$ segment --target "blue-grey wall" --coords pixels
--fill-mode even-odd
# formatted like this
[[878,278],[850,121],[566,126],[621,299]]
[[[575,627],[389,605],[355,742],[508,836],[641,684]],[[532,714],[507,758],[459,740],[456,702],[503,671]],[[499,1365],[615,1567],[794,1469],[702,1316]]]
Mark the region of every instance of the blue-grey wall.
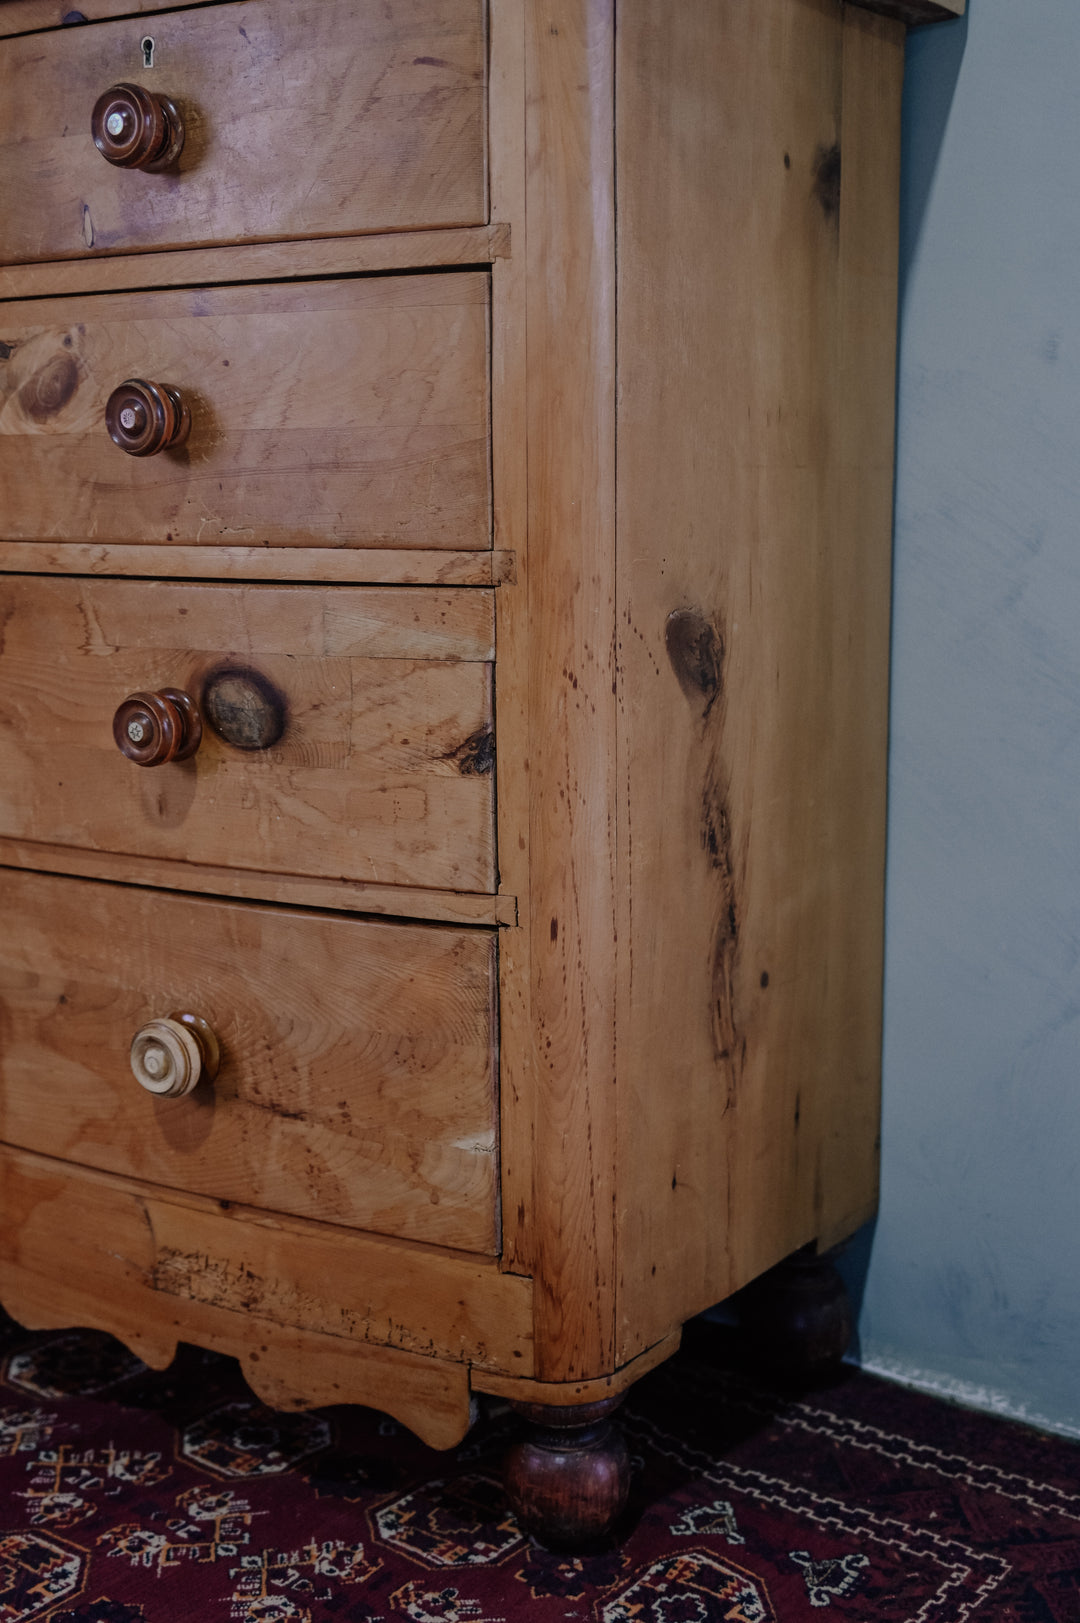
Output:
[[863,1363],[1044,1423],[1080,1432],[1080,0],[969,0],[968,18],[910,34],[905,98],[889,854],[888,858],[882,1208],[870,1245],[859,1324]]

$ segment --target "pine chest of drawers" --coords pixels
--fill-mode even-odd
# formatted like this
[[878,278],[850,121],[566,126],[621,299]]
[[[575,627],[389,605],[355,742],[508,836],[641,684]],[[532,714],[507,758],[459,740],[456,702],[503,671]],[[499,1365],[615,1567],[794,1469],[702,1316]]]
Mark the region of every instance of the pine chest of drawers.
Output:
[[[96,1325],[161,1367],[182,1338],[237,1354],[258,1394],[283,1407],[354,1400],[386,1409],[441,1447],[463,1436],[476,1390],[510,1398],[596,1453],[595,1422],[635,1378],[674,1350],[682,1323],[802,1247],[832,1245],[875,1207],[898,139],[903,23],[835,0],[489,0],[235,0],[172,11],[152,0],[2,0],[0,26],[0,1302],[29,1326]],[[610,1515],[618,1492],[591,1485],[568,1515],[580,1527]]]

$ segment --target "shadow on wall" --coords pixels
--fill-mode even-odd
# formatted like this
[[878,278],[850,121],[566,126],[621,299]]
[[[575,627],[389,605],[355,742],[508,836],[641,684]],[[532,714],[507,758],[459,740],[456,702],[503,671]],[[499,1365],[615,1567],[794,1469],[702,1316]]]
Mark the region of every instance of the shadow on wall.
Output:
[[[967,39],[968,12],[957,19],[910,30],[907,37],[902,138],[902,160],[900,197],[899,306],[902,319],[909,271],[918,246]],[[918,108],[916,117],[909,105],[909,93],[916,71],[918,80]]]
[[867,1223],[833,1253],[833,1258],[849,1295],[855,1328],[847,1355],[848,1360],[857,1364],[862,1363],[862,1351],[859,1330],[863,1301],[870,1264],[874,1236],[877,1224],[875,1219]]

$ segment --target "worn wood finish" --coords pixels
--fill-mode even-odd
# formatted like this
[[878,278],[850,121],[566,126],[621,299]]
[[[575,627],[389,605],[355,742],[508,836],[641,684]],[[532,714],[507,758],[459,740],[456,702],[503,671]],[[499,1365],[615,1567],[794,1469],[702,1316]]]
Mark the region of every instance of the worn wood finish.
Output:
[[555,0],[528,13],[526,72],[528,407],[529,635],[530,911],[530,1083],[527,1106],[533,1114],[532,1258],[537,1291],[537,1374],[545,1380],[567,1380],[600,1374],[614,1366],[615,927],[614,592],[615,320],[613,98],[614,14],[609,0]]
[[[135,1294],[159,1351],[178,1333],[226,1346],[249,1307],[267,1393],[346,1393],[344,1347],[380,1339],[415,1362],[385,1374],[395,1402],[432,1352],[430,1433],[461,1429],[462,1370],[476,1390],[561,1410],[608,1400],[675,1347],[681,1322],[807,1243],[830,1244],[868,1215],[874,1203],[901,22],[843,0],[761,0],[674,8],[657,0],[505,0],[490,9],[490,220],[415,232],[332,222],[327,241],[261,242],[24,264],[0,273],[0,373],[26,367],[0,414],[0,589],[35,607],[8,619],[1,778],[31,817],[0,826],[0,859],[25,869],[9,955],[18,1040],[0,1047],[17,1080],[7,1107],[49,1153],[217,1194],[239,1168],[261,1230],[290,1237],[251,1249],[253,1225],[187,1195],[124,1188],[125,1223],[149,1202],[159,1255],[149,1296]],[[227,1159],[214,1136],[249,1099],[229,1095],[230,1032],[206,1153],[119,1131],[110,1069],[100,1132],[86,1118],[85,1053],[104,1053],[114,1003],[136,1024],[178,1010],[216,1020],[222,993],[293,1028],[358,1080],[422,1061],[450,1080],[416,1100],[385,1083],[375,1113],[382,1136],[357,1146],[330,1090],[316,1122],[342,1157],[318,1183],[287,1153],[316,1117],[294,1075]],[[96,763],[79,805],[70,786],[93,750],[63,734],[71,759],[49,777],[33,731],[55,727],[61,679],[84,723],[114,669],[105,722],[126,693],[191,687],[210,734],[161,808],[129,812],[132,783],[167,783],[175,768]],[[190,446],[140,462],[86,438],[91,407],[127,376],[193,391]],[[280,687],[300,682],[306,730],[223,772],[229,694],[205,662],[244,653]],[[182,948],[160,1008],[92,979],[91,911],[28,906],[42,884],[108,899],[109,951],[137,950],[160,980],[166,934]],[[462,1018],[420,1025],[440,982],[425,962],[337,944],[375,939],[443,943]],[[319,906],[303,923],[327,957],[240,936],[244,919],[297,919],[266,902]],[[59,1220],[11,1288],[38,1313],[59,1272]],[[374,15],[406,30],[422,1],[370,8],[331,1],[354,56]],[[383,1240],[322,1228],[271,1211],[313,1212],[326,1184],[339,1219],[409,1239]],[[425,1170],[443,1152],[485,1160],[483,1195]],[[133,1323],[117,1257],[87,1265],[124,1327]],[[314,982],[318,1024],[306,1026],[281,989],[294,959]],[[390,1006],[409,1015],[389,1053],[366,1039]],[[346,744],[366,822],[335,798]],[[377,1200],[347,1157],[363,1154],[397,1184]],[[248,0],[202,19],[213,30],[285,0]],[[345,1311],[334,1306],[334,1256],[359,1279]],[[218,921],[195,964],[188,909]],[[406,1140],[386,1126],[391,1108],[425,1124]],[[72,1057],[72,1008],[93,1027]],[[41,1106],[46,1076],[62,1099],[55,1121]],[[475,1327],[455,1345],[443,1309]],[[15,42],[47,54],[60,31]],[[224,605],[211,639],[202,602]],[[215,572],[255,586],[192,583]],[[202,7],[174,15],[194,32]],[[36,797],[20,801],[29,760]]]
[[[221,242],[480,224],[487,218],[484,145],[485,55],[482,0],[396,0],[394,6],[354,5],[348,0],[247,0],[242,11],[231,5],[163,13],[150,24],[137,17],[58,31],[47,39],[13,38],[0,46],[0,259],[10,262]],[[90,115],[100,94],[121,80],[167,96],[179,106],[187,130],[177,164],[162,174],[117,170],[101,156],[90,137]],[[150,33],[154,42],[152,66],[146,67],[142,42]]]
[[390,917],[420,919],[455,924],[517,925],[518,917],[517,897],[509,894],[487,895],[451,892],[225,868],[168,859],[140,858],[125,854],[119,862],[112,854],[0,836],[0,865],[184,891]]
[[528,1403],[515,1405],[526,1424],[526,1436],[512,1445],[504,1460],[504,1481],[510,1503],[521,1526],[541,1543],[556,1549],[592,1544],[609,1534],[625,1507],[631,1479],[630,1455],[624,1436],[609,1418],[621,1401],[619,1397],[561,1408]]
[[247,245],[216,248],[210,258],[204,249],[48,263],[0,266],[0,299],[116,291],[125,288],[177,287],[203,282],[210,275],[215,283],[369,274],[397,270],[415,270],[438,266],[475,266],[511,256],[511,223],[493,221],[490,226],[345,238],[319,239],[299,243]]
[[639,1379],[675,1353],[681,1342],[681,1328],[605,1376],[580,1381],[552,1382],[477,1367],[472,1370],[471,1381],[474,1389],[516,1402],[564,1407],[597,1402],[623,1393]]
[[[85,1325],[118,1335],[153,1368],[168,1365],[181,1338],[239,1357],[248,1381],[265,1401],[287,1408],[355,1401],[389,1411],[435,1447],[451,1447],[465,1433],[469,1414],[469,1364],[531,1369],[531,1292],[527,1281],[499,1275],[494,1264],[288,1218],[277,1218],[65,1164],[0,1146],[0,1303],[31,1329]],[[66,1258],[62,1277],[51,1266],[56,1254]]]
[[[65,1160],[230,1200],[477,1252],[496,1251],[497,1146],[493,1068],[494,935],[487,931],[373,922],[167,894],[4,869],[0,884],[5,929],[0,944],[0,989],[6,1030],[0,1065],[0,1140]],[[189,1098],[158,1100],[140,1090],[129,1071],[128,1046],[140,1026],[177,1009],[206,1019],[221,1043],[223,1064],[214,1084]]]
[[[86,0],[76,9],[67,0],[0,0],[0,37],[76,24],[65,22],[65,18],[78,17],[94,22],[123,15],[139,14],[164,10],[175,4],[175,0]],[[183,0],[186,6],[217,4],[221,0]]]
[[[294,586],[243,586],[0,575],[0,619],[6,631],[0,659],[0,833],[8,837],[201,864],[465,891],[494,890],[491,593],[434,589],[340,588],[330,592]],[[194,760],[142,768],[125,759],[113,740],[113,712],[128,695],[145,690],[180,689],[203,708],[203,736]]]
[[[261,287],[218,287],[0,305],[0,483],[4,491],[4,539],[264,545],[408,545],[470,549],[490,546],[488,420],[487,275],[466,272]],[[192,409],[192,429],[183,450],[142,459],[125,457],[110,441],[104,425],[106,399],[119,382],[146,376],[180,390]]]
[[881,1103],[880,1098],[890,623],[901,115],[905,39],[899,22],[857,12],[844,14],[842,123],[849,153],[839,235],[840,266],[834,396],[839,445],[831,589],[848,611],[833,609],[834,657],[824,701],[831,718],[829,764],[838,808],[830,829],[831,856],[839,869],[819,942],[833,966],[829,1036],[835,1063],[823,1071],[813,1124],[819,1146],[819,1178],[826,1193],[815,1199],[816,1239],[822,1251],[849,1237],[877,1209]]
[[[71,9],[65,0],[6,0],[0,7],[0,36],[59,25]],[[849,0],[849,2],[908,23],[923,23],[937,21],[964,14],[967,0]],[[86,0],[80,14],[93,21],[120,14],[144,13],[167,8],[168,0]],[[187,5],[211,4],[215,0],[184,0]]]
[[[528,1378],[532,1367],[531,1292],[529,1281],[500,1273],[495,1261],[339,1228],[330,1223],[261,1212],[249,1207],[180,1192],[1,1146],[2,1186],[48,1191],[49,1222],[61,1222],[63,1212],[104,1208],[117,1215],[102,1224],[102,1250],[119,1239],[135,1214],[154,1244],[148,1283],[162,1298],[146,1324],[189,1303],[241,1311],[264,1325],[305,1325],[317,1333],[344,1337],[356,1345],[383,1344],[398,1351],[471,1365],[481,1381],[496,1380],[488,1371],[509,1368]],[[5,1233],[13,1236],[41,1198],[11,1200],[21,1220],[5,1222]],[[71,1237],[83,1225],[69,1221]]]
[[674,31],[656,0],[625,0],[619,57],[620,330],[619,611],[622,904],[620,915],[620,1348],[623,1357],[813,1238],[861,1220],[874,1201],[880,999],[898,133],[902,48],[899,26],[824,0],[761,0],[752,7],[701,8]]
[[46,573],[184,579],[204,577],[238,580],[413,585],[490,586],[515,578],[516,556],[504,551],[469,552],[427,551],[416,549],[191,547],[85,544],[0,541],[0,573]]
[[[496,717],[496,749],[499,762],[497,812],[500,889],[517,898],[530,895],[529,813],[532,789],[529,754],[521,745],[529,736],[529,658],[530,636],[528,562],[527,349],[524,256],[519,254],[492,265],[492,392],[499,405],[492,418],[493,520],[497,546],[508,549],[515,566],[496,594],[496,631],[499,654]],[[500,1074],[503,1261],[506,1268],[528,1274],[532,1266],[532,1187],[534,1156],[531,1066],[530,931],[522,928],[504,932],[500,947]],[[507,230],[525,215],[525,0],[506,0],[491,13],[491,228]]]

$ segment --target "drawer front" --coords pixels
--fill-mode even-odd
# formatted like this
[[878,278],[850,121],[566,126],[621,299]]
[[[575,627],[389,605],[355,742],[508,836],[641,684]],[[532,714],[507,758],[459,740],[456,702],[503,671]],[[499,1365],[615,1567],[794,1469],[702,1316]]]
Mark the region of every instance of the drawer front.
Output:
[[[494,1082],[494,932],[384,923],[224,902],[0,869],[0,1139],[19,1148],[217,1198],[474,1252],[496,1249],[497,1146]],[[187,1097],[161,1098],[143,1090],[130,1069],[129,1045],[146,1023],[180,1013],[199,1015],[214,1030],[221,1047],[220,1070]]]
[[[18,262],[151,248],[480,224],[486,218],[484,40],[482,0],[248,0],[234,4],[111,21],[0,41],[0,262]],[[163,171],[117,166],[104,158],[91,137],[91,118],[99,97],[116,84],[131,84],[171,102],[179,112],[184,136],[178,159]]]
[[[235,545],[296,545],[481,549],[491,546],[488,418],[488,275],[468,272],[31,301],[0,305],[0,523],[3,539]],[[110,439],[106,409],[115,389],[133,377],[176,390],[192,422],[185,444],[144,455],[129,454]]]
[[[23,839],[220,866],[488,893],[495,885],[491,678],[493,594],[485,589],[254,586],[0,575],[0,833]],[[200,710],[203,735],[193,756],[148,766],[127,759],[113,738],[114,714],[128,696],[166,689],[189,693]]]

